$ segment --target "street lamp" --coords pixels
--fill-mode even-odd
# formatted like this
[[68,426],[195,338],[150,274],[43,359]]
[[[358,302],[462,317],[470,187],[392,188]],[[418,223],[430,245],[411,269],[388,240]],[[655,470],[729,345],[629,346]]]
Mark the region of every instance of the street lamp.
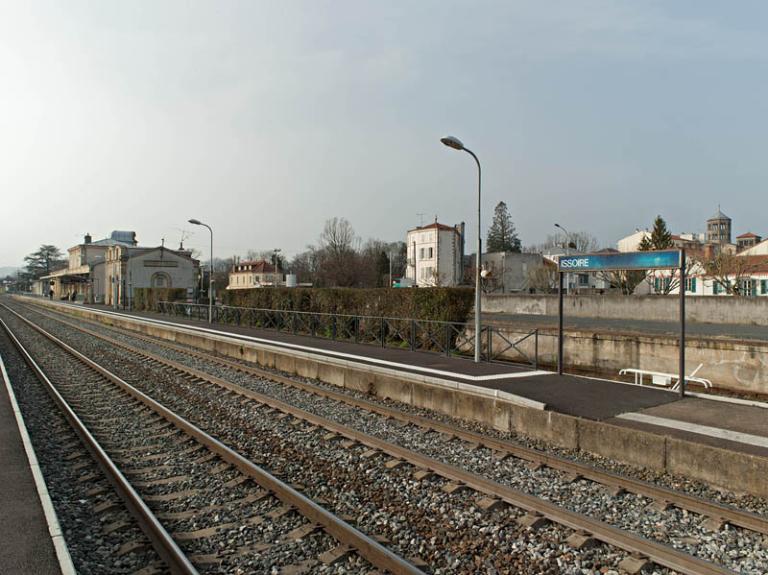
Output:
[[273,249],[274,276],[273,287],[278,287],[279,275],[278,277],[279,263],[279,254],[282,250],[279,248]]
[[189,219],[188,222],[194,225],[199,225],[208,228],[210,235],[210,262],[209,285],[209,305],[208,322],[212,324],[213,296],[213,268],[214,264],[213,259],[213,233],[210,226],[196,219]]
[[481,266],[481,166],[478,158],[470,149],[466,148],[460,140],[452,136],[441,138],[441,142],[448,147],[461,151],[465,151],[473,157],[477,165],[478,171],[477,226],[477,248],[475,282],[475,339],[474,362],[480,362],[481,328],[481,274],[480,270]]
[[566,243],[563,247],[567,250],[568,248],[575,249],[577,248],[575,242],[569,240],[570,233],[562,226],[558,223],[553,224],[555,227],[560,229],[565,233],[566,237]]
[[[570,233],[562,226],[558,223],[554,223],[555,227],[561,229],[565,234],[565,241],[562,246],[565,250],[566,254],[564,255],[569,255],[568,249],[577,249],[575,242],[569,240]],[[566,273],[567,284],[570,291],[571,281],[571,277],[570,273]]]

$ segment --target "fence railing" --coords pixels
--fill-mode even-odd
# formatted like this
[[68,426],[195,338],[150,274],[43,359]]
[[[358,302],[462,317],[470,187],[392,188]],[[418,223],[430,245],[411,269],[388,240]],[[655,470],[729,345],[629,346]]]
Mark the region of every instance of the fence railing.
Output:
[[[313,312],[251,308],[221,305],[212,307],[212,321],[216,323],[275,330],[282,332],[378,346],[384,348],[406,349],[413,351],[424,351],[458,357],[468,357],[473,354],[475,342],[474,325],[469,323]],[[510,355],[516,361],[526,363],[537,369],[539,360],[539,329],[525,332],[520,336],[495,326],[483,326],[480,334],[481,356],[484,361],[510,361]],[[178,302],[161,302],[156,303],[156,311],[163,314],[207,321],[209,305]]]

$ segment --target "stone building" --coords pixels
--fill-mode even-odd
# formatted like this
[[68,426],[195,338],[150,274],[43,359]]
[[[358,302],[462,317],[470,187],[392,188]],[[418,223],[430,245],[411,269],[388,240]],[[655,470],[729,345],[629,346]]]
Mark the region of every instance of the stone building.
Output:
[[107,250],[113,246],[133,246],[137,244],[135,232],[114,230],[109,237],[94,242],[90,234],[84,235],[83,242],[68,249],[67,267],[53,272],[40,278],[42,295],[47,295],[52,290],[54,299],[92,300],[91,289],[91,272],[94,265],[104,261]]
[[182,249],[172,250],[163,246],[149,248],[123,245],[114,245],[107,249],[104,260],[94,265],[91,272],[93,300],[97,303],[103,303],[115,307],[132,307],[134,299],[134,291],[138,288],[182,288],[186,290],[188,299],[192,299],[200,276],[199,261],[191,257],[191,252]]
[[706,221],[706,242],[716,244],[731,244],[732,224],[732,220],[721,211],[719,206],[717,212],[710,218]]

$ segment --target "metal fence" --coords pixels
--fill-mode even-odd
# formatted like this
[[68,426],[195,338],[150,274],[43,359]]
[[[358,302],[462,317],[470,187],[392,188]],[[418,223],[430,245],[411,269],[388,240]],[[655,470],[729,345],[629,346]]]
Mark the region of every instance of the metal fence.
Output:
[[[472,355],[475,343],[474,326],[468,323],[369,316],[252,308],[218,305],[212,308],[212,321],[216,323],[275,330],[280,332],[312,336],[389,348],[438,353],[451,357],[468,357]],[[516,351],[522,361],[538,369],[539,330],[535,329],[518,336],[494,326],[486,326],[481,329],[480,338],[482,359],[489,362],[502,360],[508,352]],[[156,311],[163,314],[207,321],[209,305],[162,301],[156,303]],[[533,342],[533,349],[525,349],[520,346],[531,338]]]

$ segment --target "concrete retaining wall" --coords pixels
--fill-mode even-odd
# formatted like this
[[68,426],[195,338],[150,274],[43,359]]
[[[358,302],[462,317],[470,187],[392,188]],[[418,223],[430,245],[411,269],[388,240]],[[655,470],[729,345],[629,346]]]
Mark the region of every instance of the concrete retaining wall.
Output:
[[[381,373],[381,368],[346,362],[342,365],[319,360],[299,351],[270,349],[264,345],[219,336],[194,333],[184,329],[142,323],[133,319],[99,314],[88,308],[64,307],[70,314],[209,351],[228,357],[247,360],[266,367],[273,367],[302,376],[314,378],[339,386],[362,391],[381,398],[389,398],[440,413],[483,424],[501,431],[514,432],[565,448],[582,450],[632,465],[679,474],[730,490],[768,497],[768,459],[712,447],[696,443],[517,404],[502,393],[487,390],[483,393],[471,393],[471,387],[447,381],[442,385],[426,382],[422,376],[403,373]],[[39,301],[43,305],[63,309],[55,303]]]
[[[658,335],[644,336],[589,332],[569,330],[565,332],[564,343],[565,368],[617,377],[620,369],[627,368],[637,368],[674,374],[678,373],[679,342],[676,337]],[[696,375],[711,380],[715,387],[741,393],[768,395],[768,342],[751,342],[698,337],[688,339],[686,343],[686,373],[690,373],[700,365],[704,364]],[[557,354],[557,331],[551,330],[539,330],[538,352],[541,365],[556,366]],[[525,357],[513,348],[508,348],[500,357],[514,361],[526,361]],[[530,357],[534,356],[534,338],[528,338],[517,347]],[[499,337],[494,335],[493,347],[500,351],[509,345]],[[504,331],[508,339],[520,338],[529,332]],[[470,339],[474,330],[467,330]],[[471,352],[469,346],[464,351]]]
[[[640,318],[650,321],[667,321],[678,316],[678,296],[625,296],[613,295],[569,295],[564,298],[564,310],[567,317],[578,317],[602,319],[635,319]],[[745,324],[768,326],[768,297],[741,298],[730,296],[686,296],[686,314],[688,321],[702,323]],[[526,295],[522,294],[484,294],[482,308],[484,313],[528,314],[557,317],[558,312],[558,296],[549,294]]]

